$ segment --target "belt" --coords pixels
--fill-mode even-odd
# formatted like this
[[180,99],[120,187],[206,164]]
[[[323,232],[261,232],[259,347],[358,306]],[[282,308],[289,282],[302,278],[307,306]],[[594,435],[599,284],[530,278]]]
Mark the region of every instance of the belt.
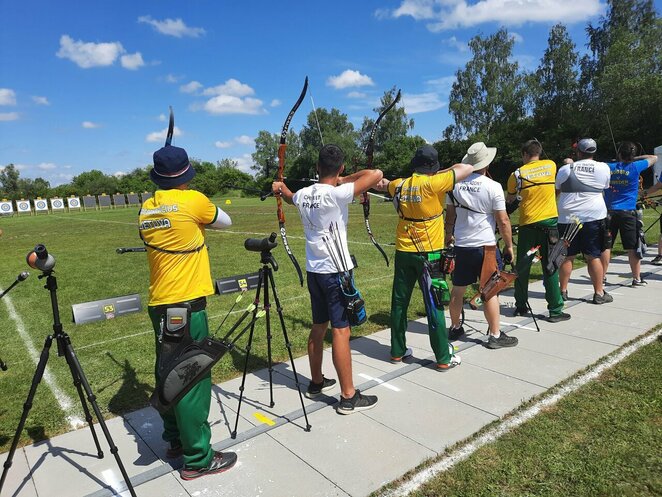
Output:
[[184,306],[188,305],[191,309],[191,312],[199,312],[205,310],[206,306],[206,297],[203,296],[198,298],[186,301],[175,303],[158,305],[156,306],[149,306],[154,310],[159,313],[163,313],[167,308],[171,307]]

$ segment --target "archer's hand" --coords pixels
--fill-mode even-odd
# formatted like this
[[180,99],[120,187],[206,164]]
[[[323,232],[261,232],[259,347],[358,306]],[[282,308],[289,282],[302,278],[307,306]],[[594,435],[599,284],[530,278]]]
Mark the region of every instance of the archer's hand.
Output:
[[565,158],[563,161],[564,164],[572,164],[574,163],[573,159],[569,158]]
[[508,264],[512,264],[512,263],[514,259],[514,253],[512,245],[511,247],[505,247],[502,253],[503,257],[504,263]]
[[274,181],[272,184],[272,191],[274,195],[279,197],[286,188],[284,182]]
[[387,178],[383,178],[374,186],[375,190],[380,191],[387,191],[390,180],[386,179]]

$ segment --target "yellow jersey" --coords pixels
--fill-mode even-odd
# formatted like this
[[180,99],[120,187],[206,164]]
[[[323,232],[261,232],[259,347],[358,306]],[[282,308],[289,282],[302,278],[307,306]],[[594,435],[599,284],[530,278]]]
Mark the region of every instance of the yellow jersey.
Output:
[[526,225],[552,218],[558,217],[555,190],[556,164],[550,160],[536,160],[523,165],[510,175],[507,184],[507,191],[509,195],[521,195],[519,225]]
[[144,202],[139,213],[139,228],[141,237],[146,244],[150,272],[149,305],[160,305],[181,302],[213,294],[214,290],[211,275],[209,258],[205,240],[205,225],[211,224],[216,220],[218,209],[204,194],[193,190],[168,189],[156,191],[153,197]]
[[[396,233],[396,250],[407,252],[430,251],[441,250],[444,246],[444,232],[443,209],[445,202],[445,193],[452,190],[455,184],[455,172],[451,170],[446,170],[431,176],[415,173],[409,178],[392,180],[387,187],[390,195],[395,197],[397,188],[401,188],[399,197],[396,201],[400,218]],[[416,243],[412,240],[412,236],[416,239]]]

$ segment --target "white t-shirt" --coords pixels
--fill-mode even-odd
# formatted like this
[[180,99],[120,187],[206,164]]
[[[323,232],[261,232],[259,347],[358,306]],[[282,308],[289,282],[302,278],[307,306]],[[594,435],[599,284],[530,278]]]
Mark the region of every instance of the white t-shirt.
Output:
[[[293,202],[297,207],[302,220],[306,242],[306,270],[314,273],[329,274],[336,273],[344,269],[348,270],[353,269],[347,242],[348,206],[352,202],[354,195],[354,183],[348,183],[336,187],[326,184],[318,183],[295,192]],[[336,237],[335,243],[331,234],[330,225]]]
[[495,230],[496,226],[494,211],[506,211],[504,192],[500,184],[482,174],[473,173],[467,178],[457,183],[452,191],[455,202],[447,194],[446,199],[446,205],[455,205],[456,215],[457,215],[454,229],[455,245],[459,247],[479,247],[496,244]]
[[[604,219],[607,215],[607,210],[602,191],[609,187],[611,175],[609,167],[606,163],[595,161],[591,159],[583,159],[572,164],[563,166],[559,169],[556,179],[556,189],[561,191],[563,183],[567,181],[573,181],[568,188],[572,188],[573,192],[561,192],[558,199],[558,222],[562,224],[570,223],[570,215],[577,216],[581,222],[586,222]],[[571,171],[574,172],[575,180],[570,179]],[[583,188],[601,191],[581,191]]]

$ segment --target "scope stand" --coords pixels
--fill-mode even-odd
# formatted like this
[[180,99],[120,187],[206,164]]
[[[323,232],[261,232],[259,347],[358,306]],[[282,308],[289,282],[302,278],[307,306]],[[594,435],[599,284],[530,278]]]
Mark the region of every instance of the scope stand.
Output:
[[236,439],[238,425],[250,355],[254,335],[255,319],[260,301],[260,293],[263,289],[263,307],[266,313],[265,320],[266,324],[270,397],[270,408],[275,405],[273,398],[273,369],[271,340],[270,311],[271,307],[269,287],[273,294],[280,323],[293,372],[306,424],[305,431],[309,432],[311,428],[308,419],[304,403],[298,376],[295,365],[280,302],[276,288],[272,269],[278,271],[278,265],[269,250],[261,252],[261,265],[254,303],[255,307],[247,345],[245,350],[246,354],[243,375],[240,389],[240,394],[234,429],[230,437]]
[[57,291],[57,282],[51,271],[45,271],[39,278],[46,277],[46,284],[44,288],[49,289],[54,319],[53,333],[46,338],[23,410],[21,417],[10,448],[0,481],[0,494],[9,470],[12,465],[13,457],[30,410],[38,386],[43,376],[49,356],[50,349],[54,339],[57,344],[58,356],[65,357],[85,415],[85,419],[90,428],[99,459],[104,457],[94,426],[92,417],[83,392],[84,391],[90,404],[91,404],[112,453],[115,458],[125,483],[132,497],[137,497],[111,436],[101,412],[96,401],[96,397],[92,391],[71,343],[70,337],[64,332],[60,320],[56,289]]
[[[530,305],[528,297],[527,298],[525,304],[529,312],[530,313],[537,332],[541,331],[538,324],[534,313]],[[520,283],[518,278],[516,278],[515,281],[514,286],[516,286]]]

